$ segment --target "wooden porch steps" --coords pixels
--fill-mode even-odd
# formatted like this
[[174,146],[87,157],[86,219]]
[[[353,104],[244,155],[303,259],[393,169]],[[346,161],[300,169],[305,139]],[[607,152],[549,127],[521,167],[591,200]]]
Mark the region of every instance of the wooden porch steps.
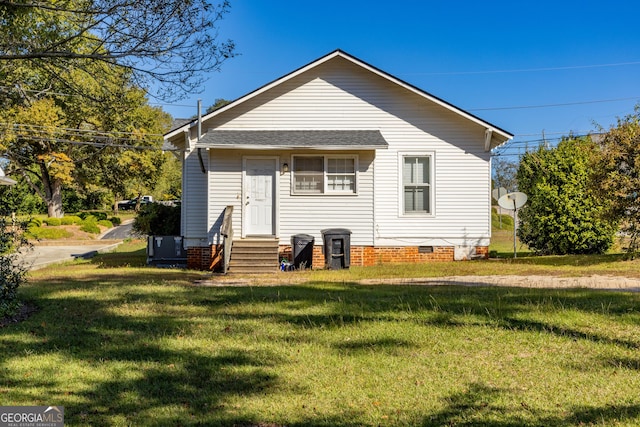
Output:
[[231,274],[244,274],[273,273],[278,271],[279,265],[279,241],[273,238],[256,238],[252,239],[244,239],[234,240],[231,253],[228,272]]

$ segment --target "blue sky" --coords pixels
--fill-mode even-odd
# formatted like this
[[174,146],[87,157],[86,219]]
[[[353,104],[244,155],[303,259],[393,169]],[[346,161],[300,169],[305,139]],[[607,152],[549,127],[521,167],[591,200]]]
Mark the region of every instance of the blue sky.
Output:
[[338,48],[352,55],[515,134],[510,150],[503,150],[504,154],[516,153],[526,146],[535,146],[543,133],[550,139],[571,133],[581,134],[595,129],[598,124],[608,128],[618,117],[630,114],[640,99],[640,30],[636,22],[640,13],[640,1],[537,1],[533,2],[503,1],[460,1],[398,0],[394,2],[381,2],[353,0],[298,1],[280,0],[231,0],[231,11],[221,23],[220,37],[234,39],[239,55],[224,64],[221,72],[208,74],[203,92],[162,107],[175,117],[188,117],[196,114],[196,100],[201,97],[204,107],[211,105],[216,98],[235,99]]

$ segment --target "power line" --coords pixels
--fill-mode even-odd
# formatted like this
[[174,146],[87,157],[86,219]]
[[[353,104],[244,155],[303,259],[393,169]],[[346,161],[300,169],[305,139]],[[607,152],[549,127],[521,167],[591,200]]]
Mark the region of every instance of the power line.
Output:
[[594,100],[586,101],[579,101],[566,103],[548,104],[534,105],[522,106],[500,107],[482,108],[468,109],[468,111],[480,111],[503,110],[528,109],[556,107],[591,104],[598,103],[616,102],[630,100],[636,100],[640,99],[640,96],[633,97],[629,97],[613,99]]
[[[29,124],[17,123],[0,123],[0,126],[17,127],[38,130],[58,130],[76,133],[83,133],[92,134],[98,136],[128,135],[137,135],[137,132],[129,132],[113,130],[114,131],[103,131],[92,129],[86,129],[70,128],[55,126],[49,126]],[[146,133],[145,136],[156,137],[163,137],[163,134],[150,133]]]
[[[23,92],[30,93],[42,94],[59,96],[72,97],[84,97],[80,94],[72,94],[59,92],[49,91],[45,89],[41,90],[26,89],[21,87],[14,87],[10,86],[0,85],[0,90],[4,90],[6,92],[10,90],[18,90]],[[149,105],[156,106],[186,107],[190,107],[195,108],[195,105],[189,104],[175,104],[155,102],[148,102]]]
[[117,143],[110,141],[99,142],[91,141],[79,141],[56,137],[54,138],[42,137],[29,135],[22,137],[37,141],[66,143],[74,145],[84,145],[93,146],[99,148],[111,147],[116,148],[123,148],[141,150],[156,150],[163,151],[163,147],[145,146],[126,144]]
[[110,132],[85,129],[76,129],[52,126],[44,126],[18,123],[14,124],[0,123],[0,126],[11,128],[17,137],[22,139],[36,141],[54,143],[66,143],[76,145],[86,145],[101,148],[107,147],[133,149],[140,150],[163,150],[159,143],[162,137],[162,134],[146,134],[137,136],[136,132],[130,132],[116,131]]
[[487,70],[483,71],[464,71],[442,72],[407,73],[403,73],[406,75],[462,75],[485,74],[513,73],[532,72],[542,72],[553,71],[570,70],[581,69],[598,68],[613,67],[635,65],[640,65],[640,61],[634,61],[630,62],[612,63],[602,64],[580,65],[573,66],[553,67],[532,68],[524,69]]

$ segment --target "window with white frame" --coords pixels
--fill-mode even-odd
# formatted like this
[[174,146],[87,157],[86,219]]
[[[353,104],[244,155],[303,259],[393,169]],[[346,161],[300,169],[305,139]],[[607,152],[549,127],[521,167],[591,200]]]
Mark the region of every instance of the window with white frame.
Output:
[[292,181],[293,194],[356,194],[357,164],[357,156],[293,156]]
[[428,214],[432,213],[432,179],[431,175],[432,163],[432,156],[428,155],[404,155],[402,158],[402,172],[403,214]]

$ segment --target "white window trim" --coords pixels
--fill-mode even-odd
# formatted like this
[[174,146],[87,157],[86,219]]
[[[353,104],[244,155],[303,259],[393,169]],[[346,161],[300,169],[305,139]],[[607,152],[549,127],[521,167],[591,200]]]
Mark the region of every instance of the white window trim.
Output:
[[[415,218],[417,217],[424,218],[436,217],[435,185],[436,186],[435,180],[436,158],[434,151],[423,151],[421,152],[398,152],[398,213],[399,217],[410,218]],[[430,212],[404,212],[404,181],[403,177],[404,159],[406,157],[429,157],[429,192]]]
[[[320,154],[304,154],[300,155],[296,154],[291,156],[291,171],[290,175],[291,183],[290,187],[292,196],[313,196],[318,197],[325,196],[354,196],[358,195],[359,165],[359,160],[358,155],[354,154],[344,155]],[[295,187],[294,175],[295,173],[295,157],[323,157],[323,193],[310,193],[296,192]],[[354,191],[345,191],[329,190],[328,185],[328,161],[331,159],[354,159]]]

